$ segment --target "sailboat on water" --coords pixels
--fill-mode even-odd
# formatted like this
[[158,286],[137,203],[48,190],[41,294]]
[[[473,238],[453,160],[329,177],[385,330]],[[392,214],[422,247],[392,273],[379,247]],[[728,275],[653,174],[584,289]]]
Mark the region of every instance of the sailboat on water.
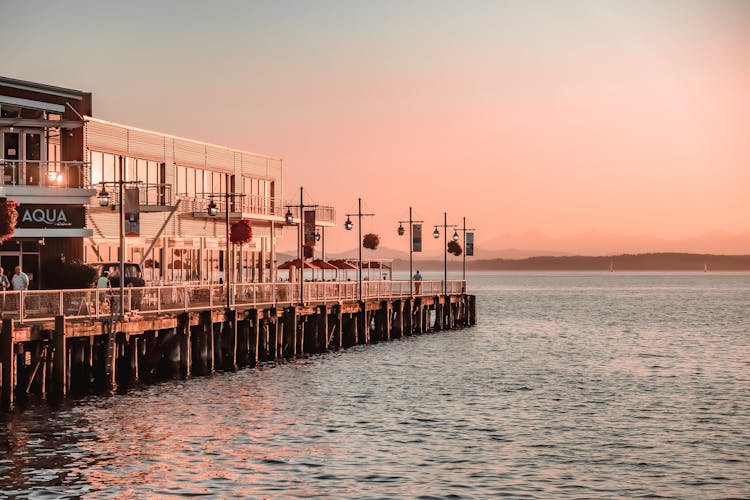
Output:
[[609,271],[612,272],[614,271],[614,264],[612,259],[610,262],[610,267]]

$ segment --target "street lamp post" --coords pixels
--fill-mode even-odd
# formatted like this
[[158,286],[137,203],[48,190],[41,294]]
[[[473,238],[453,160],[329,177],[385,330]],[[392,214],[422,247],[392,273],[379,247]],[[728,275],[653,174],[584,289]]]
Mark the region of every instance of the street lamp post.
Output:
[[304,306],[304,257],[303,252],[304,208],[317,208],[318,205],[314,204],[310,205],[305,205],[303,201],[303,187],[300,187],[300,198],[299,205],[286,205],[287,211],[285,215],[285,220],[288,225],[293,225],[293,215],[290,208],[294,207],[299,209],[298,238],[298,259],[300,264],[299,281],[299,289],[300,291],[299,304]]
[[209,195],[210,200],[207,211],[209,216],[214,217],[218,215],[218,208],[216,204],[213,200],[214,197],[224,197],[225,201],[225,231],[226,235],[225,248],[224,277],[224,284],[226,288],[226,308],[228,312],[231,308],[231,274],[230,270],[231,266],[230,251],[230,199],[246,196],[241,193],[230,193],[230,176],[226,175],[226,186],[225,193],[218,195]]
[[100,207],[107,207],[110,202],[110,196],[106,189],[106,185],[108,184],[117,186],[119,201],[118,207],[119,211],[119,303],[119,320],[124,319],[124,300],[125,278],[124,273],[125,265],[125,247],[126,241],[125,237],[124,188],[124,184],[130,184],[137,185],[140,181],[126,181],[124,178],[124,157],[118,156],[118,180],[114,181],[100,182],[101,190],[98,195]]
[[357,213],[345,214],[347,219],[344,225],[346,230],[352,230],[352,223],[349,216],[358,216],[358,289],[359,301],[362,302],[362,227],[362,216],[374,216],[374,213],[362,213],[362,207],[361,198],[358,198],[358,209]]
[[409,221],[399,221],[398,235],[404,235],[404,230],[402,224],[408,222],[409,226],[409,276],[410,292],[410,296],[413,296],[413,223],[424,223],[420,220],[412,220],[412,207],[409,207]]
[[455,230],[458,226],[454,224],[447,224],[447,212],[444,212],[444,223],[441,225],[435,225],[435,229],[433,233],[433,238],[438,238],[440,233],[437,227],[442,227],[444,231],[444,272],[443,289],[443,293],[446,294],[447,292],[447,228],[454,228],[454,234],[452,237],[453,241],[458,241],[459,237],[457,232]]

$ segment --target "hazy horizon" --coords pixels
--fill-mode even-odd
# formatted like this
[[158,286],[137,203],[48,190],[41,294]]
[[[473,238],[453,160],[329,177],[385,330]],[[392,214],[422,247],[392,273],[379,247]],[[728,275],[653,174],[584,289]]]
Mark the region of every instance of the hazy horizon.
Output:
[[[387,1],[370,3],[335,0],[304,3],[218,1],[210,4],[178,1],[107,3],[72,0],[68,2],[12,2],[2,8],[7,19],[33,21],[33,37],[26,22],[7,23],[0,36],[7,47],[0,74],[93,92],[94,117],[284,158],[284,197],[293,200],[304,185],[307,202],[335,205],[339,227],[326,231],[328,251],[342,251],[356,246],[356,233],[343,230],[344,213],[355,211],[360,196],[366,211],[377,214],[364,220],[364,232],[377,232],[388,246],[406,248],[406,239],[395,236],[395,229],[413,205],[415,217],[425,221],[427,252],[436,244],[429,235],[447,210],[449,224],[466,223],[477,230],[476,252],[558,242],[560,251],[577,246],[565,239],[578,235],[580,249],[597,249],[594,233],[623,235],[629,248],[648,248],[661,241],[689,241],[709,233],[738,235],[737,239],[717,237],[714,250],[732,253],[750,230],[750,140],[750,3],[737,0],[462,2]],[[502,245],[503,237],[537,232],[545,237],[528,238]],[[289,231],[278,244],[293,247],[294,233]]]

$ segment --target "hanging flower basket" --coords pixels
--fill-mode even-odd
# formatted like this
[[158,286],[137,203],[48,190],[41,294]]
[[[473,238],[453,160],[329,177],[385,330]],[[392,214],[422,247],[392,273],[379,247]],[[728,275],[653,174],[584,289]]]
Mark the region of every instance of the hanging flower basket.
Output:
[[18,216],[18,213],[16,209],[19,205],[18,202],[11,200],[2,200],[0,203],[0,243],[3,243],[14,235]]
[[375,250],[379,246],[380,240],[378,235],[373,233],[368,233],[363,237],[363,241],[362,243],[363,247],[368,249]]
[[230,228],[230,241],[234,244],[241,244],[248,243],[252,238],[252,230],[249,219],[241,219],[241,220],[232,224]]
[[450,241],[447,246],[447,251],[452,254],[456,256],[460,256],[463,252],[461,245],[458,242],[454,241]]

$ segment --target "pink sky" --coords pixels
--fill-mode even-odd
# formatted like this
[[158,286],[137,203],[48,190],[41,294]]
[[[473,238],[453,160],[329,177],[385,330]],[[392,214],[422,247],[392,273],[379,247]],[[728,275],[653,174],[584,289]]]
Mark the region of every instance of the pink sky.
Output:
[[[398,220],[407,217],[409,205],[428,224],[441,223],[443,210],[455,224],[464,216],[477,231],[477,251],[481,255],[481,240],[502,246],[501,235],[538,231],[553,237],[598,231],[681,240],[715,230],[739,233],[750,230],[750,5],[739,1],[639,1],[377,2],[133,2],[118,7],[74,1],[44,5],[15,3],[2,9],[10,18],[35,20],[35,37],[23,37],[24,23],[12,23],[0,33],[5,46],[14,47],[3,55],[2,75],[91,91],[94,95],[94,114],[100,118],[281,157],[285,160],[285,198],[294,199],[301,184],[314,202],[335,205],[340,215],[355,209],[358,195],[375,217],[366,219],[364,231],[380,233],[383,246],[409,248],[395,233]],[[340,227],[327,233],[329,251],[354,248],[356,236]],[[64,56],[53,51],[65,31]],[[282,246],[294,246],[291,232]]]

